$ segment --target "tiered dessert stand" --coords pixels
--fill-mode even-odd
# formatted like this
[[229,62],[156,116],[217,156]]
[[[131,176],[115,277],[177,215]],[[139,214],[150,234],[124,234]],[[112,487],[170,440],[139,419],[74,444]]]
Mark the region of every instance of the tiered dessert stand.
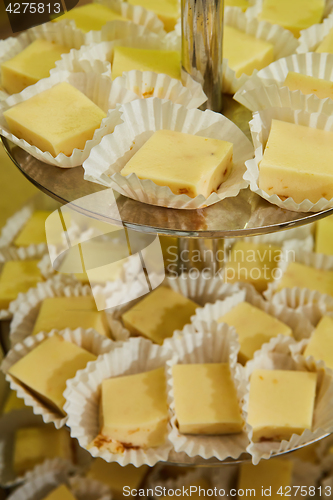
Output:
[[[213,249],[219,247],[224,238],[243,237],[271,233],[310,223],[333,214],[333,209],[327,210],[317,213],[303,213],[288,211],[271,204],[248,189],[241,191],[237,197],[226,199],[205,209],[193,210],[179,210],[148,205],[132,200],[114,192],[117,207],[98,201],[88,206],[84,203],[84,198],[107,188],[84,180],[83,167],[63,169],[44,164],[2,137],[3,144],[10,158],[28,180],[49,196],[63,204],[71,203],[71,207],[89,217],[113,224],[122,225],[132,230],[148,234],[168,235],[178,238],[180,248],[187,246],[196,239],[211,239]],[[252,113],[228,96],[222,96],[222,44],[223,22],[223,0],[182,0],[182,48],[183,67],[192,77],[201,81],[208,100],[205,107],[218,112],[222,111],[230,119],[250,138],[249,122],[252,117]],[[199,457],[192,459],[183,454],[174,453],[170,460],[172,464],[185,465],[215,466],[236,463],[250,458],[244,454],[237,462],[229,460],[222,462],[215,459],[205,460]]]

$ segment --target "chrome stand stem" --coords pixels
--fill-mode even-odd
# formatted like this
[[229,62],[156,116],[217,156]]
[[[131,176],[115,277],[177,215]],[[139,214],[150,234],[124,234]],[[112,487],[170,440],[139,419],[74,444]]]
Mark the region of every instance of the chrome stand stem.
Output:
[[201,82],[208,99],[203,108],[219,112],[222,108],[222,56],[224,0],[181,0],[182,10],[182,59],[183,69],[197,81]]

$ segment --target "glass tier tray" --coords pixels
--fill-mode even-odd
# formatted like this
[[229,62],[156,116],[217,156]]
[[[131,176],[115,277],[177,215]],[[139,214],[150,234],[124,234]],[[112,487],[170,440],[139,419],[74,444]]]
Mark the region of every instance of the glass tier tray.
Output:
[[[269,233],[309,223],[333,213],[333,209],[318,213],[299,213],[285,210],[269,203],[249,190],[242,190],[237,197],[227,199],[207,208],[198,210],[177,210],[153,206],[132,200],[116,193],[117,210],[112,209],[108,204],[102,203],[98,206],[92,206],[88,209],[80,207],[76,200],[105,189],[102,185],[83,180],[83,168],[62,169],[42,163],[12,143],[3,138],[2,142],[7,152],[15,164],[29,180],[45,193],[63,204],[71,202],[72,206],[87,215],[115,223],[122,221],[125,226],[142,232],[163,234],[184,237],[216,238],[249,236],[259,234]],[[230,119],[250,138],[250,133],[248,124],[252,117],[251,112],[236,102],[229,96],[224,96],[224,114]]]

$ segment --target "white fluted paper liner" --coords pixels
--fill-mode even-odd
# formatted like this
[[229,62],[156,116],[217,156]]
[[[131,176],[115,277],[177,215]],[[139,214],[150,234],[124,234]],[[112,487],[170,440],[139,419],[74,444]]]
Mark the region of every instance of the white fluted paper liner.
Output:
[[63,483],[67,482],[68,478],[67,474],[62,471],[55,471],[47,473],[41,476],[36,477],[27,482],[15,490],[9,495],[8,500],[44,500],[46,495],[50,493],[58,486]]
[[69,284],[51,279],[43,283],[38,283],[36,288],[32,288],[26,294],[20,294],[16,300],[10,304],[10,311],[13,311],[13,319],[10,326],[10,338],[12,346],[23,341],[27,337],[31,335],[42,303],[45,298],[56,297],[86,296],[91,294],[91,287],[78,284]]
[[207,97],[204,92],[200,84],[196,82],[188,75],[184,73],[184,81],[183,83],[167,75],[146,71],[145,72],[133,70],[128,72],[124,72],[122,76],[115,79],[115,82],[120,84],[127,89],[137,94],[139,98],[157,97],[163,99],[167,99],[177,104],[180,104],[189,109],[200,107],[203,103],[207,101]]
[[[332,63],[333,65],[333,54],[323,53],[304,53],[302,54],[294,54],[276,61],[272,63],[249,78],[234,96],[235,100],[252,110],[256,111],[265,107],[271,102],[276,104],[276,107],[282,107],[282,103],[288,105],[288,103],[297,109],[296,106],[302,105],[302,110],[307,108],[311,112],[320,112],[320,105],[327,114],[330,110],[330,102],[326,98],[321,104],[316,96],[305,96],[299,91],[290,92],[288,88],[283,86],[285,80],[289,72],[295,72],[329,81],[333,81]],[[266,89],[261,97],[257,91],[262,87],[271,87],[273,84],[282,89],[278,92],[273,90]]]
[[322,113],[310,113],[299,110],[292,110],[289,108],[271,108],[255,113],[253,119],[250,123],[250,127],[255,150],[255,158],[246,161],[246,172],[244,175],[244,179],[249,182],[250,189],[269,202],[284,209],[299,212],[319,212],[333,207],[333,198],[329,200],[325,198],[321,198],[317,203],[312,203],[310,200],[306,199],[300,203],[296,203],[291,196],[283,201],[277,194],[269,195],[263,190],[259,188],[259,165],[263,157],[264,149],[268,139],[272,120],[276,119],[321,130],[333,131],[333,118]]
[[7,219],[5,224],[0,233],[0,248],[12,244],[15,238],[24,226],[31,216],[34,210],[32,205],[28,204],[21,209],[17,211],[14,215]]
[[154,12],[148,10],[143,7],[138,5],[134,6],[122,0],[97,0],[97,2],[110,8],[133,23],[146,27],[150,31],[162,37],[165,36],[164,25],[163,23]]
[[[18,260],[26,261],[27,260],[36,260],[41,258],[45,253],[46,249],[44,244],[39,245],[32,245],[28,247],[22,247],[18,248],[7,246],[9,247],[0,247],[0,273],[4,264],[9,261]],[[9,304],[9,309],[0,309],[0,320],[7,319],[11,318],[13,314],[17,308],[17,303],[18,302],[14,301]]]
[[[89,46],[90,44],[97,43],[106,42],[125,39],[129,37],[145,37],[146,35],[150,35],[154,33],[145,26],[124,21],[118,20],[114,20],[116,21],[109,22],[102,27],[100,31],[91,31],[88,33],[86,33],[86,38],[85,45]],[[155,32],[154,35],[159,36]]]
[[62,458],[48,459],[43,462],[19,477],[13,467],[13,453],[15,436],[15,432],[22,427],[35,426],[44,426],[41,416],[35,415],[29,408],[24,408],[19,410],[15,410],[2,416],[0,420],[1,427],[0,436],[0,483],[2,487],[8,487],[16,485],[41,475],[55,471],[62,471],[68,473],[72,473],[76,471],[77,467],[71,460]]
[[322,23],[313,25],[307,29],[300,31],[299,45],[297,49],[297,53],[315,52],[318,46],[324,39],[329,33],[333,26],[333,17],[329,15]]
[[[333,380],[331,375],[315,367],[314,371],[318,373],[317,393],[314,411],[313,426],[312,431],[306,430],[300,435],[293,434],[289,441],[286,440],[273,442],[269,441],[265,442],[257,443],[252,442],[252,427],[247,423],[247,427],[251,443],[247,448],[248,453],[250,453],[254,464],[258,464],[261,459],[268,459],[277,454],[286,452],[310,442],[324,437],[333,430]],[[255,369],[277,370],[290,370],[307,371],[305,364],[295,362],[290,353],[290,348],[296,342],[293,338],[287,337],[281,335],[273,339],[267,344],[263,346],[261,350],[256,352],[253,359],[248,362],[245,369],[248,380]],[[248,385],[248,391],[245,396],[243,410],[247,415],[249,399],[249,383]]]
[[[150,98],[143,100],[136,100],[121,107],[122,117],[124,124],[115,129],[114,134],[108,135],[92,150],[90,155],[83,165],[85,172],[85,179],[110,187],[127,197],[149,204],[181,209],[199,209],[213,204],[225,198],[237,196],[241,189],[247,188],[248,183],[242,178],[245,171],[244,162],[253,156],[253,149],[251,144],[239,128],[222,115],[208,110],[202,111],[195,109],[188,110],[183,106],[175,104],[170,101],[156,98]],[[126,177],[122,176],[120,172],[126,164],[155,131],[160,129],[169,130],[216,139],[222,139],[233,143],[234,147],[233,169],[226,181],[222,183],[217,192],[211,194],[207,199],[202,195],[192,198],[186,195],[175,195],[168,186],[159,186],[148,179],[140,180],[134,172]]]
[[229,457],[236,459],[245,452],[248,444],[248,438],[245,430],[238,434],[217,436],[191,435],[180,434],[177,424],[177,418],[175,407],[172,368],[175,364],[220,363],[225,362],[229,363],[232,378],[236,388],[239,401],[244,397],[246,388],[246,380],[243,373],[243,368],[237,364],[237,357],[239,349],[238,337],[234,329],[226,325],[218,325],[215,331],[206,328],[194,335],[190,333],[185,334],[181,337],[166,340],[165,344],[169,346],[175,357],[167,362],[168,368],[168,386],[170,407],[173,414],[171,421],[171,430],[169,434],[169,438],[177,452],[184,452],[191,457],[198,456],[207,459],[214,457],[221,461]]
[[54,490],[62,484],[65,484],[75,496],[79,500],[111,500],[112,497],[109,488],[105,485],[97,481],[78,476],[70,477],[65,471],[59,470],[55,470],[35,477],[31,479],[22,486],[14,491],[8,498],[11,500],[44,500],[46,495],[50,494]]
[[[0,102],[0,130],[2,135],[23,149],[36,158],[46,163],[64,168],[69,168],[81,165],[88,156],[92,148],[99,143],[103,136],[112,133],[114,129],[121,121],[118,108],[116,110],[117,103],[126,102],[132,98],[126,90],[118,86],[114,86],[108,77],[94,73],[72,73],[64,71],[55,72],[48,78],[41,80],[34,85],[28,87],[18,94],[14,94],[4,101]],[[44,152],[22,139],[18,138],[10,132],[3,114],[8,109],[15,105],[28,99],[56,85],[61,82],[67,82],[78,89],[103,110],[107,113],[107,117],[103,119],[99,128],[95,130],[92,140],[87,141],[83,150],[74,149],[72,155],[68,157],[62,153],[59,154],[55,157],[48,152]]]
[[333,297],[313,290],[305,289],[295,287],[291,289],[285,288],[273,295],[272,302],[279,304],[283,304],[289,307],[300,311],[304,316],[308,318],[311,323],[316,326],[323,315],[329,313],[333,313]]
[[100,449],[93,445],[93,441],[98,435],[100,431],[99,412],[101,383],[105,379],[118,376],[135,374],[156,369],[163,366],[172,354],[168,348],[155,345],[148,340],[141,338],[132,339],[115,351],[102,356],[95,362],[90,363],[85,370],[79,371],[74,379],[68,382],[65,394],[66,402],[64,409],[68,415],[67,425],[71,428],[71,436],[78,439],[80,445],[91,453],[95,457],[100,457],[109,462],[117,462],[123,466],[130,464],[139,467],[145,464],[152,466],[161,461],[166,461],[172,447],[170,441],[166,440],[165,444],[159,447],[146,449],[124,449],[123,453],[112,453],[105,449]]
[[58,334],[66,341],[71,342],[97,356],[109,352],[120,345],[101,335],[92,329],[84,330],[82,327],[75,330],[66,329],[61,331],[53,330],[49,333],[41,332],[34,336],[28,337],[21,343],[16,344],[8,353],[1,365],[1,369],[6,376],[6,379],[9,383],[12,390],[16,391],[18,397],[24,400],[25,405],[32,408],[35,415],[41,415],[45,423],[53,423],[57,429],[63,427],[66,423],[68,417],[60,416],[60,411],[59,413],[47,406],[26,387],[8,373],[11,367],[35,348],[46,339]]
[[181,51],[181,29],[182,31],[181,24],[181,16],[175,26],[174,30],[166,34],[165,39],[168,43],[173,44],[171,45],[175,47],[175,50],[177,50]]
[[101,482],[80,476],[76,476],[69,479],[69,484],[72,492],[78,500],[111,500],[112,498],[111,492],[109,487]]
[[[298,42],[291,32],[277,25],[273,25],[265,21],[259,21],[255,18],[251,19],[237,7],[226,7],[224,21],[226,25],[237,29],[257,38],[271,43],[274,48],[274,61],[286,57],[294,53],[298,46]],[[239,90],[252,75],[243,74],[237,79],[235,71],[229,67],[227,58],[223,60],[223,92],[233,94]],[[257,70],[253,72],[256,74]]]
[[[199,308],[204,306],[208,302],[214,302],[219,299],[221,300],[240,291],[239,284],[232,284],[224,283],[219,277],[211,277],[207,278],[203,273],[193,279],[190,274],[185,273],[177,277],[167,277],[162,284],[171,288],[175,291],[197,303]],[[113,309],[108,315],[108,321],[114,337],[116,340],[125,341],[129,339],[131,335],[129,331],[124,326],[121,319],[122,315],[135,304],[144,298],[137,293],[142,290],[147,286],[144,274],[144,281],[141,285],[137,280],[129,280],[127,288],[128,292],[128,304]]]
[[300,90],[290,91],[288,87],[279,87],[274,84],[267,86],[261,86],[241,92],[234,96],[236,100],[252,111],[258,111],[269,108],[280,107],[287,107],[296,110],[303,110],[312,113],[323,113],[327,115],[331,115],[333,111],[333,100],[329,98],[321,99],[313,94],[305,95]]
[[[278,264],[278,271],[276,274],[276,278],[273,282],[269,283],[267,290],[264,293],[265,298],[268,300],[272,300],[279,286],[282,278],[290,262],[297,262],[304,265],[312,267],[319,270],[329,271],[333,271],[333,256],[305,251],[300,248],[291,250],[290,252],[289,249],[284,249],[281,254],[281,258]],[[330,300],[329,296],[323,295],[318,292],[308,289],[300,289],[295,287],[289,291],[280,290],[278,298],[273,301],[276,303],[281,303],[282,298],[285,304],[290,304],[292,308],[303,306],[314,303],[327,304],[330,308],[333,298]]]
[[294,338],[298,341],[305,338],[309,338],[314,329],[310,321],[299,312],[281,305],[266,301],[255,291],[248,290],[236,293],[230,297],[228,297],[224,300],[219,300],[212,304],[207,304],[202,308],[196,310],[196,314],[191,319],[193,326],[198,330],[209,327],[219,320],[223,316],[230,311],[237,305],[243,302],[247,302],[257,308],[274,317],[291,328],[293,333]]

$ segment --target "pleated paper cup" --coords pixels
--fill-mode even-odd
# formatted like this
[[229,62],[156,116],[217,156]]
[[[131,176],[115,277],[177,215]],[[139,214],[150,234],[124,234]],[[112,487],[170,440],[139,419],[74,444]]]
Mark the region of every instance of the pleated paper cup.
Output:
[[46,460],[41,464],[37,466],[31,471],[30,471],[19,477],[14,469],[13,458],[13,454],[15,439],[15,435],[16,431],[24,427],[35,426],[45,426],[41,417],[36,415],[28,408],[24,408],[19,410],[15,410],[2,416],[0,419],[1,428],[0,433],[0,483],[2,487],[9,487],[20,484],[34,476],[54,471],[54,470],[75,471],[75,467],[71,461],[58,458],[53,460]]
[[97,356],[107,353],[121,345],[101,335],[92,329],[85,330],[81,328],[74,330],[67,329],[62,331],[53,330],[49,333],[41,332],[34,336],[28,337],[21,343],[17,344],[9,351],[1,365],[1,369],[6,376],[6,379],[9,383],[12,390],[16,391],[18,397],[24,400],[25,405],[32,408],[35,415],[41,415],[45,423],[53,423],[57,429],[63,427],[67,421],[67,417],[61,416],[60,412],[55,411],[48,406],[23,384],[10,375],[9,371],[12,366],[25,356],[32,351],[45,340],[55,335],[62,337],[65,341],[73,343],[78,346]]
[[[6,262],[13,261],[23,261],[36,260],[41,259],[44,254],[46,250],[45,245],[41,244],[42,245],[32,245],[29,247],[24,247],[16,248],[8,246],[9,247],[0,247],[0,274]],[[11,319],[13,314],[17,309],[17,300],[13,300],[9,305],[8,309],[0,309],[0,320]],[[31,285],[32,287],[35,285]]]
[[[102,40],[83,46],[77,50],[73,50],[68,54],[64,54],[61,59],[57,63],[57,70],[64,70],[78,72],[87,66],[91,68],[95,68],[95,71],[102,73],[108,76],[112,76],[111,65],[114,55],[114,48],[118,46],[125,47],[129,47],[148,50],[175,50],[172,40],[162,38],[155,34],[150,32],[146,33],[142,33],[137,29],[126,30],[123,35],[116,39],[108,40]],[[111,33],[103,37],[105,38],[110,37]],[[115,31],[114,35],[118,34]],[[189,77],[192,82],[194,81]]]
[[153,34],[161,39],[162,37],[150,30],[145,26],[133,23],[119,20],[114,20],[116,21],[109,22],[102,27],[100,31],[91,31],[86,34],[86,41],[85,45],[89,46],[94,43],[109,42],[117,40],[121,40],[134,37],[143,37],[148,36]]
[[89,478],[85,478],[77,475],[69,479],[70,488],[72,492],[78,500],[112,500],[112,497],[110,489],[108,486],[98,481]]
[[8,218],[0,233],[0,248],[8,246],[12,244],[15,238],[18,234],[23,228],[26,223],[32,215],[34,210],[32,204],[26,204],[23,208],[19,210],[12,216]]
[[[289,250],[284,250],[281,255],[281,258],[278,264],[279,271],[277,274],[277,279],[268,285],[267,289],[264,293],[265,298],[268,300],[272,300],[276,303],[283,303],[295,309],[301,306],[311,305],[314,303],[325,306],[332,307],[333,301],[333,297],[321,294],[310,289],[303,289],[295,287],[293,289],[279,290],[281,280],[288,267],[291,262],[297,262],[304,265],[312,267],[319,270],[329,271],[333,271],[333,256],[310,252],[305,251],[299,248],[290,252]],[[275,293],[279,293],[278,297],[274,299]]]
[[302,288],[295,287],[291,289],[285,288],[273,295],[272,302],[279,304],[283,304],[291,308],[298,310],[309,319],[309,320],[313,325],[317,325],[322,315],[322,311],[329,313],[333,313],[333,297],[316,291]]
[[[39,160],[49,164],[64,168],[69,168],[81,165],[88,156],[92,148],[99,143],[104,136],[112,133],[114,129],[121,121],[119,110],[115,109],[118,103],[125,102],[131,99],[126,90],[120,87],[114,86],[108,77],[93,73],[71,73],[64,71],[59,71],[52,74],[49,78],[41,80],[34,85],[30,86],[18,94],[13,95],[0,103],[0,131],[3,136],[14,143]],[[74,149],[72,155],[68,157],[61,152],[55,157],[48,152],[43,152],[38,147],[33,146],[23,139],[18,138],[10,132],[3,113],[12,107],[46,90],[51,88],[61,82],[67,82],[82,92],[98,106],[107,113],[107,117],[103,119],[99,128],[95,130],[92,140],[87,141],[83,150]]]
[[[182,106],[169,101],[156,98],[150,98],[143,100],[137,100],[122,106],[121,111],[124,124],[116,129],[113,134],[107,135],[101,143],[92,150],[90,155],[83,165],[85,172],[85,179],[110,187],[127,197],[152,205],[183,209],[199,209],[216,203],[226,198],[237,196],[241,189],[247,188],[248,183],[243,178],[245,170],[245,161],[253,157],[253,149],[251,144],[239,128],[222,115],[208,110],[202,111],[195,109],[189,110]],[[159,186],[148,179],[141,180],[134,172],[126,177],[122,176],[120,172],[139,149],[152,136],[154,132],[161,129],[174,131],[216,139],[222,139],[233,143],[234,147],[233,169],[226,181],[222,183],[217,192],[211,194],[207,199],[202,195],[192,198],[186,195],[175,195],[168,186]]]
[[[248,380],[255,369],[277,370],[285,370],[312,371],[318,373],[317,393],[314,410],[313,426],[312,431],[306,430],[300,435],[294,434],[289,441],[286,440],[273,442],[269,441],[258,443],[251,442],[253,433],[251,426],[247,423],[247,427],[250,440],[250,444],[247,448],[248,453],[252,455],[252,460],[255,465],[259,463],[261,459],[268,459],[278,454],[290,451],[295,448],[308,444],[315,440],[321,439],[333,431],[333,380],[332,375],[316,366],[311,370],[307,370],[305,363],[296,363],[290,353],[290,347],[295,344],[295,340],[284,336],[280,336],[275,338],[268,344],[255,354],[254,358],[246,365],[246,372]],[[247,415],[249,400],[249,385],[248,390],[245,396],[243,410]]]
[[136,24],[143,26],[152,32],[162,37],[165,36],[164,26],[163,23],[157,16],[154,12],[148,10],[143,7],[138,5],[134,6],[122,0],[97,0],[96,3],[99,3],[108,7],[123,17]]
[[200,107],[203,103],[207,101],[207,97],[203,91],[202,86],[196,82],[187,74],[183,71],[183,82],[163,74],[146,71],[145,72],[133,70],[134,71],[124,72],[122,76],[115,79],[115,83],[118,83],[128,90],[137,94],[140,99],[151,97],[157,97],[161,99],[167,99],[175,103],[184,106],[189,109]]
[[[328,81],[333,81],[333,54],[323,53],[304,53],[302,54],[294,54],[276,61],[272,63],[249,78],[238,90],[234,97],[234,99],[248,108],[255,111],[269,107],[287,107],[291,105],[294,109],[303,109],[312,112],[321,112],[321,109],[328,114],[331,113],[331,99],[320,99],[313,95],[305,95],[298,91],[291,92],[284,84],[286,78],[289,72],[294,72],[314,77]],[[280,90],[274,89],[273,85],[279,87]],[[259,93],[263,92],[262,97]],[[265,89],[261,90],[263,86]]]
[[307,29],[301,31],[299,41],[299,45],[297,49],[297,53],[315,52],[319,45],[329,33],[333,26],[333,16],[331,15],[322,22],[323,23],[313,25]]
[[39,283],[36,288],[32,288],[25,294],[19,294],[18,298],[11,305],[10,311],[13,311],[13,319],[10,326],[10,340],[12,345],[23,342],[25,338],[31,335],[42,303],[45,298],[58,297],[86,296],[92,294],[90,286],[84,286],[80,284],[69,284],[55,281],[51,279],[43,283]]
[[73,494],[77,500],[111,500],[112,496],[108,487],[100,482],[78,476],[71,477],[63,471],[59,470],[55,470],[31,479],[22,486],[14,491],[8,498],[11,500],[44,500],[46,495],[48,495],[62,484],[66,485]]
[[219,300],[212,304],[207,304],[202,308],[196,310],[196,314],[191,318],[192,324],[198,332],[203,328],[208,328],[213,326],[219,319],[241,303],[246,302],[272,316],[290,327],[293,333],[293,338],[298,341],[310,337],[314,329],[314,327],[309,320],[296,310],[290,309],[282,305],[266,301],[255,291],[248,290],[246,291],[243,290],[224,300]]
[[313,94],[305,95],[300,90],[290,91],[288,87],[279,87],[274,84],[269,86],[262,86],[242,92],[236,96],[235,95],[236,100],[252,111],[258,111],[270,108],[290,108],[293,110],[303,110],[312,113],[322,113],[330,116],[333,112],[333,100],[329,98],[321,99]]
[[325,198],[321,198],[317,203],[313,203],[307,199],[297,204],[292,197],[283,200],[275,194],[271,196],[259,188],[259,165],[263,157],[264,149],[267,142],[271,126],[272,120],[275,119],[297,124],[320,130],[333,131],[333,118],[322,113],[309,113],[301,110],[296,111],[289,108],[271,108],[255,113],[253,119],[250,123],[250,127],[255,149],[255,158],[247,161],[246,166],[247,170],[243,178],[249,182],[251,190],[269,202],[280,207],[287,210],[299,212],[319,212],[333,207],[333,198],[329,200]]
[[148,340],[140,338],[136,338],[126,343],[120,348],[101,357],[95,362],[89,364],[86,369],[78,372],[75,378],[70,381],[64,394],[66,399],[65,410],[68,415],[67,425],[71,428],[71,436],[78,439],[80,446],[87,450],[95,457],[100,457],[109,462],[117,462],[123,466],[130,464],[139,467],[145,464],[152,466],[161,461],[166,461],[172,446],[167,438],[164,445],[155,448],[141,449],[124,448],[122,452],[114,453],[106,449],[95,446],[94,441],[98,436],[100,431],[100,403],[101,385],[103,380],[124,375],[131,375],[153,370],[164,366],[172,354],[168,348],[155,345]]
[[[188,298],[198,304],[198,308],[202,307],[208,302],[214,302],[219,299],[223,299],[240,291],[239,283],[231,284],[224,283],[219,277],[211,277],[208,279],[204,274],[200,274],[197,278],[193,278],[188,274],[183,274],[176,278],[168,277],[164,280],[163,285],[169,287],[176,292]],[[131,337],[131,333],[124,327],[121,316],[128,310],[144,298],[138,294],[146,287],[145,277],[143,276],[144,280],[141,285],[139,281],[128,281],[128,304],[114,308],[108,315],[108,320],[113,333],[114,338],[119,341],[126,341]]]
[[195,335],[188,333],[178,338],[166,340],[166,344],[174,354],[173,358],[168,362],[168,384],[170,408],[173,414],[171,421],[171,430],[169,434],[169,438],[173,445],[176,452],[184,452],[191,457],[200,456],[205,459],[216,458],[221,461],[230,457],[236,459],[245,452],[248,444],[248,438],[244,427],[244,431],[237,434],[215,436],[195,435],[189,435],[181,434],[178,427],[174,396],[174,387],[172,373],[173,366],[177,364],[224,363],[229,363],[231,375],[236,389],[239,402],[245,397],[246,385],[246,380],[243,373],[243,368],[237,364],[237,358],[239,346],[235,330],[226,325],[219,325],[215,331],[208,329],[203,329]]
[[[272,44],[274,48],[274,61],[286,57],[294,53],[298,46],[298,42],[291,32],[277,25],[273,25],[265,21],[259,21],[255,18],[250,19],[246,14],[242,12],[236,7],[226,7],[224,20],[225,24],[241,31],[258,39],[266,41]],[[243,74],[239,77],[236,77],[236,73],[228,64],[228,60],[225,59],[223,65],[223,92],[233,94],[241,88],[252,75]],[[253,74],[257,73],[256,69]]]
[[[29,46],[33,42],[38,39],[41,39],[56,43],[71,49],[79,49],[85,42],[85,38],[83,33],[75,28],[72,24],[61,22],[56,23],[47,23],[27,30],[16,37],[11,37],[0,41],[0,65],[16,56]],[[10,94],[3,89],[4,94],[1,99],[2,100],[8,98]]]

